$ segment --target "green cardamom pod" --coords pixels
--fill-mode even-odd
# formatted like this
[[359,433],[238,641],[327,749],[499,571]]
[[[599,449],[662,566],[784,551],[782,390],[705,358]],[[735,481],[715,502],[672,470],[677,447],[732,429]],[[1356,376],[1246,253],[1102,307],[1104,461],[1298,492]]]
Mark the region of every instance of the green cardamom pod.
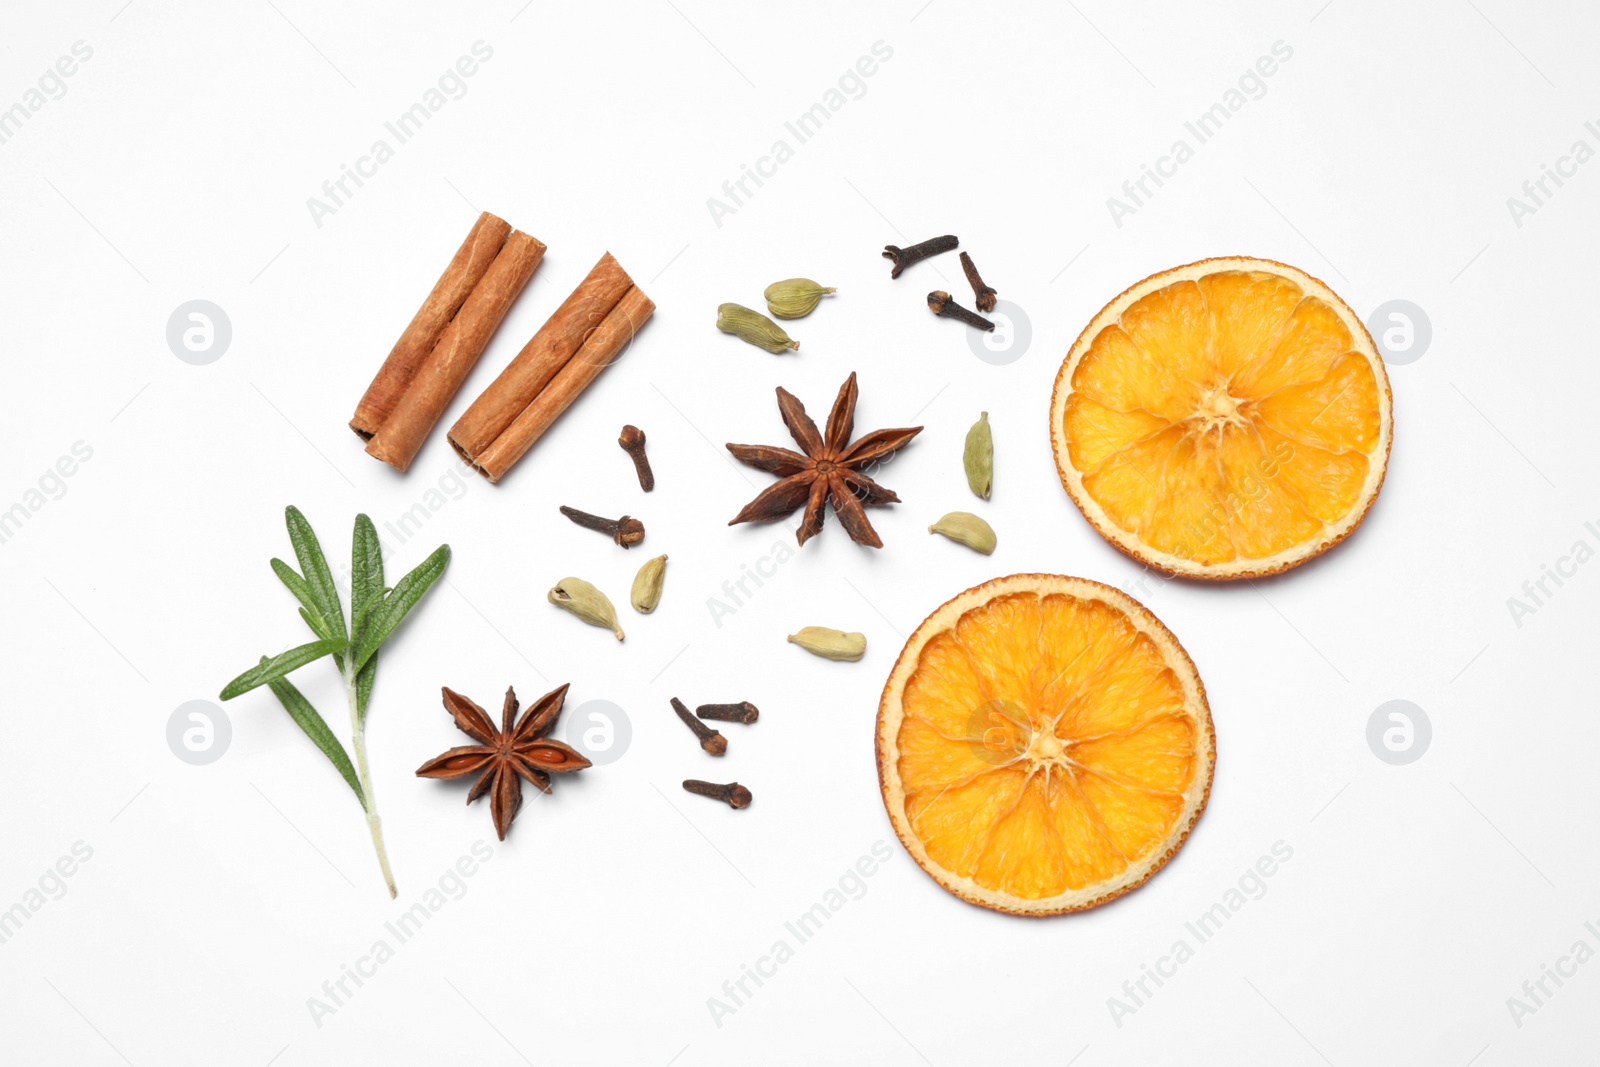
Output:
[[991,526],[977,515],[966,512],[950,512],[928,528],[930,533],[937,533],[985,555],[992,554],[997,544],[997,537]]
[[719,304],[716,325],[718,329],[774,354],[778,354],[788,349],[798,350],[800,343],[790,338],[783,329],[765,315],[734,303]]
[[668,557],[664,554],[647,561],[640,567],[632,583],[630,599],[633,608],[640,613],[647,614],[653,611],[659,604],[664,581],[664,574]]
[[865,636],[858,632],[846,632],[824,627],[807,626],[788,636],[787,640],[816,655],[837,661],[855,661],[861,659],[867,646]]
[[993,447],[991,431],[986,412],[982,412],[978,421],[972,425],[965,438],[963,463],[969,487],[981,499],[990,499],[993,471]]
[[590,582],[569,576],[559,582],[546,595],[549,602],[567,610],[588,624],[612,630],[619,641],[624,640],[624,632],[617,624],[616,614],[610,599]]
[[763,293],[772,316],[782,319],[797,319],[805,316],[814,310],[824,295],[836,293],[836,288],[824,287],[808,278],[792,278],[770,284]]

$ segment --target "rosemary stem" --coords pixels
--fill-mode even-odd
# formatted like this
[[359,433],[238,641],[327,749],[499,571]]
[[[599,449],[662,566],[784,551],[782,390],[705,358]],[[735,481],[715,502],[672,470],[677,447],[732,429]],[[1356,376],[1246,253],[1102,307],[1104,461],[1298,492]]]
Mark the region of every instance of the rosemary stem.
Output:
[[347,652],[341,659],[341,670],[345,683],[351,720],[352,741],[358,776],[362,789],[364,809],[375,850],[385,882],[391,898],[397,898],[397,889],[387,855],[368,765],[363,721],[359,712],[355,675]]

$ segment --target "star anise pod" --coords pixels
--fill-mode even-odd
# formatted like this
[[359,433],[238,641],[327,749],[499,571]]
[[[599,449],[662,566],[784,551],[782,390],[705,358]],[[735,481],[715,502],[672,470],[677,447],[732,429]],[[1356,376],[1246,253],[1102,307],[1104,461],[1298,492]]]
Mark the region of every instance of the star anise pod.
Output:
[[521,805],[521,776],[545,793],[550,793],[550,774],[575,772],[591,766],[591,762],[569,745],[547,738],[559,719],[568,687],[564,684],[539,699],[516,721],[518,703],[513,689],[508,687],[504,702],[501,728],[497,730],[482,707],[448,688],[442,688],[444,706],[452,715],[458,728],[480,744],[452,748],[421,766],[416,773],[420,777],[452,779],[475,773],[480,775],[466,796],[469,804],[488,792],[491,796],[491,813],[499,838],[503,840]]
[[868,519],[864,507],[899,502],[898,496],[869,477],[865,471],[895,454],[921,432],[923,427],[878,430],[851,442],[858,389],[854,371],[839,391],[822,434],[797,398],[779,386],[776,391],[783,420],[804,454],[780,447],[728,443],[726,447],[740,462],[779,475],[781,479],[764,490],[728,524],[777,521],[804,505],[805,517],[795,534],[800,545],[822,530],[827,502],[831,499],[835,512],[854,542],[880,548],[882,543]]

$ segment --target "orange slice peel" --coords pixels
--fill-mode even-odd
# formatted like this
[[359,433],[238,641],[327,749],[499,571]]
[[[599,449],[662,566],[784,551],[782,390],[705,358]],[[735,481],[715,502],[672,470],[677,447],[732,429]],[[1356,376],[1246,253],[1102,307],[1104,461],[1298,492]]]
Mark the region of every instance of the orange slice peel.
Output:
[[1265,259],[1226,257],[1193,263],[1148,277],[1109,302],[1081,333],[1058,372],[1051,403],[1051,437],[1062,485],[1090,523],[1120,551],[1163,573],[1215,580],[1250,578],[1280,572],[1313,558],[1347,537],[1364,520],[1384,480],[1392,437],[1392,395],[1381,357],[1361,320],[1325,283],[1293,267]]
[[1049,574],[1018,574],[992,580],[962,593],[933,612],[909,638],[886,682],[877,719],[877,761],[884,804],[896,833],[915,861],[946,890],[972,903],[1016,915],[1053,915],[1096,907],[1139,887],[1179,851],[1206,805],[1215,765],[1215,735],[1203,685],[1183,646],[1153,614],[1123,592],[1090,580]]

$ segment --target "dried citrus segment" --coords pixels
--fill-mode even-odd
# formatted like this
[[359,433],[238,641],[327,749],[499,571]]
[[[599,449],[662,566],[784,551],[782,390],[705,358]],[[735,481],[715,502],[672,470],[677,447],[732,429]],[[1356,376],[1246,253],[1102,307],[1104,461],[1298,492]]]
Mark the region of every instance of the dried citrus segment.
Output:
[[994,580],[957,596],[925,620],[907,643],[886,685],[878,716],[878,762],[885,803],[898,836],[917,862],[948,890],[974,903],[1016,913],[1053,914],[1093,907],[1139,886],[1178,850],[1205,805],[1214,766],[1214,735],[1203,687],[1186,653],[1158,619],[1122,592],[1080,578],[1023,574]]
[[[1055,790],[1051,798],[1051,812],[1062,859],[1065,887],[1061,896],[1085,897],[1093,892],[1096,887],[1117,882],[1128,868],[1128,856],[1117,847],[1103,817],[1076,780],[1066,779],[1064,787]],[[1009,909],[1030,913],[1029,909]]]
[[1225,496],[1222,477],[1210,443],[1186,436],[1175,447],[1163,472],[1161,483],[1165,491],[1149,498],[1140,532],[1145,541],[1156,550],[1206,566],[1231,562],[1238,557],[1233,544],[1226,534],[1223,523],[1227,515],[1220,502]]
[[957,641],[953,633],[942,633],[929,642],[923,653],[934,668],[919,677],[906,688],[903,699],[906,715],[922,719],[935,728],[954,735],[961,735],[968,727],[967,709],[956,709],[957,698],[982,687],[986,683],[977,672],[967,652]]
[[908,824],[927,837],[937,854],[936,862],[966,877],[976,870],[991,843],[989,831],[1016,805],[1030,780],[1026,772],[1016,768],[998,768],[981,777],[959,779],[937,789],[927,788],[918,791],[905,808]]
[[1030,594],[996,597],[980,611],[960,619],[954,629],[956,638],[978,668],[982,678],[979,690],[986,706],[995,703],[1004,707],[1025,708],[1031,700],[1035,658],[1029,648],[1021,647],[1008,638],[1011,634],[1038,630],[1040,625],[1038,598]]
[[1085,740],[1072,746],[1072,758],[1086,768],[1092,778],[1102,778],[1137,791],[1177,798],[1193,775],[1194,751],[1194,724],[1184,716],[1166,715],[1143,721],[1136,727],[1119,730]]
[[1384,479],[1392,431],[1392,400],[1383,364],[1363,324],[1328,287],[1300,270],[1270,261],[1237,257],[1202,261],[1149,277],[1111,301],[1084,329],[1057,375],[1051,415],[1052,441],[1063,486],[1093,526],[1117,548],[1162,572],[1211,579],[1253,577],[1294,567],[1343,539],[1363,520]]
[[1176,387],[1164,367],[1152,363],[1120,327],[1112,326],[1097,334],[1086,353],[1080,371],[1081,380],[1074,382],[1074,387],[1110,409],[1126,412],[1143,412],[1158,416],[1164,415],[1163,406],[1169,407],[1173,418],[1183,417],[1184,411],[1173,398]]
[[977,863],[970,876],[981,884],[1006,884],[1021,896],[1031,899],[1059,894],[1066,886],[1066,875],[1060,850],[1054,846],[1055,833],[1052,816],[1041,780],[1033,775],[1011,809],[988,829]]
[[1169,427],[1168,420],[1141,410],[1126,412],[1107,407],[1085,394],[1077,393],[1069,401],[1066,420],[1066,432],[1073,445],[1073,457],[1080,470],[1089,470],[1099,465],[1106,457],[1154,435]]
[[1055,718],[1072,713],[1089,695],[1079,681],[1101,672],[1121,637],[1115,626],[1121,614],[1097,601],[1083,600],[1061,594],[1053,594],[1042,597],[1039,642],[1044,651],[1038,662],[1033,707],[1055,710]]
[[1163,495],[1160,490],[1172,456],[1184,440],[1187,432],[1182,425],[1172,425],[1160,433],[1136,442],[1109,456],[1082,476],[1082,482],[1118,526],[1130,530],[1137,530],[1153,498]]
[[977,775],[995,771],[996,765],[983,746],[983,735],[948,734],[924,719],[907,716],[903,740],[903,759],[902,772],[909,788],[918,793],[928,792],[931,786],[933,793],[953,782],[959,782]]
[[1103,828],[1108,843],[1127,860],[1135,862],[1150,855],[1164,840],[1158,828],[1169,824],[1177,817],[1182,801],[1180,796],[1169,795],[1120,784],[1106,777],[1091,773],[1080,776],[1081,788],[1085,802],[1092,808]]
[[1222,429],[1215,447],[1217,465],[1224,475],[1222,502],[1227,517],[1225,531],[1241,558],[1266,559],[1314,538],[1325,525],[1306,512],[1282,480],[1278,464],[1288,455],[1270,456],[1255,427],[1230,425]]
[[1115,656],[1101,670],[1083,677],[1091,686],[1082,699],[1069,706],[1057,724],[1058,728],[1083,743],[1095,738],[1141,732],[1160,715],[1182,710],[1185,698],[1182,683],[1174,671],[1167,667],[1164,653],[1156,643],[1145,634],[1134,632],[1129,638],[1119,641]]
[[1258,355],[1234,376],[1231,383],[1237,396],[1260,399],[1285,386],[1316,381],[1324,377],[1338,358],[1352,347],[1352,333],[1337,309],[1324,300],[1310,295],[1298,304],[1290,316],[1276,345]]
[[1279,332],[1305,294],[1299,286],[1278,274],[1261,271],[1224,270],[1198,277],[1197,285],[1207,304],[1211,368],[1224,376],[1235,375],[1251,363],[1261,353],[1273,349]]
[[1157,289],[1134,301],[1120,316],[1119,324],[1147,360],[1159,361],[1167,368],[1174,393],[1160,398],[1162,411],[1174,406],[1180,416],[1186,414],[1198,400],[1198,387],[1211,371],[1209,355],[1204,344],[1194,344],[1195,340],[1205,337],[1209,329],[1209,317],[1205,300],[1198,286],[1191,281],[1176,283]]
[[1334,521],[1349,510],[1357,499],[1366,480],[1370,461],[1360,452],[1331,453],[1308,445],[1292,443],[1264,425],[1260,432],[1269,452],[1276,456],[1288,456],[1281,463],[1281,479],[1309,513],[1325,523]]
[[1376,445],[1380,429],[1378,388],[1370,363],[1356,352],[1349,352],[1340,357],[1326,375],[1317,381],[1285,386],[1262,399],[1257,406],[1260,421],[1296,441],[1329,451],[1370,453]]

